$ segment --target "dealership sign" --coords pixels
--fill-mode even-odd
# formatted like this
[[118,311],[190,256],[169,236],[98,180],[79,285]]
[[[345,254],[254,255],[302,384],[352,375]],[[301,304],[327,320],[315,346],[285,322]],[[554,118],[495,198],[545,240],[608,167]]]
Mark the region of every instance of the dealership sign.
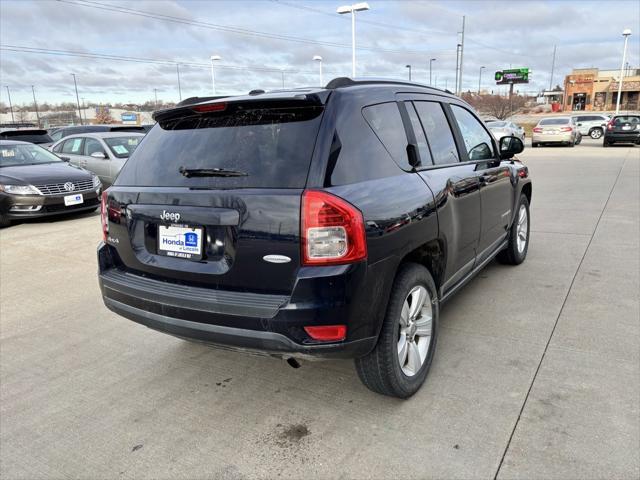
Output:
[[495,72],[495,80],[498,85],[504,84],[508,84],[529,83],[529,68],[518,68],[516,69],[511,69],[499,71]]
[[125,112],[121,114],[121,120],[124,122],[129,122],[133,121],[133,122],[137,121],[137,114],[133,112]]

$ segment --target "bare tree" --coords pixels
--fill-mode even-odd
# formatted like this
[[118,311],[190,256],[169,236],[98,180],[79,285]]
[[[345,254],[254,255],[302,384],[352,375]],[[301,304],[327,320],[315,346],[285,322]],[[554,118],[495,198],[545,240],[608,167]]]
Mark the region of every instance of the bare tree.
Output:
[[463,99],[472,105],[475,109],[484,114],[492,116],[498,119],[503,120],[520,110],[526,104],[526,97],[518,95],[514,95],[510,98],[497,95],[486,95],[462,94]]
[[111,115],[108,108],[102,107],[97,107],[96,119],[96,123],[99,124],[110,124],[114,122],[114,120]]
[[15,112],[15,118],[16,122],[21,123],[25,123],[29,122],[30,118],[29,111],[25,108],[20,108],[19,110]]

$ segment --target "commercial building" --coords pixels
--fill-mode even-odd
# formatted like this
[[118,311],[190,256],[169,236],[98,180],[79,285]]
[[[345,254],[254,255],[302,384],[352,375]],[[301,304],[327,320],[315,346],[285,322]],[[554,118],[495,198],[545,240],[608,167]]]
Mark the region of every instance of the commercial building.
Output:
[[[605,111],[615,110],[617,99],[619,84],[620,70],[600,70],[596,68],[574,69],[571,74],[565,77],[564,86],[564,111],[586,110]],[[625,111],[634,110],[640,110],[640,68],[628,68],[624,70],[620,108]]]

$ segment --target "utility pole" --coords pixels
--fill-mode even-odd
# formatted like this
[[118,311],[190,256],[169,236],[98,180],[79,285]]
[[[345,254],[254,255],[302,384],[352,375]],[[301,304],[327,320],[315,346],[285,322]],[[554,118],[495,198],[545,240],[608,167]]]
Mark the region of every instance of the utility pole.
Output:
[[459,76],[458,80],[459,82],[458,95],[462,94],[462,86],[463,64],[464,45],[465,33],[465,21],[467,17],[463,16],[462,25],[462,31],[460,51],[460,57]]
[[85,98],[82,98],[82,107],[84,115],[84,119],[85,123],[89,123],[87,121],[86,113]]
[[456,60],[455,81],[455,85],[454,92],[457,96],[458,92],[458,86],[459,66],[459,60],[460,48],[461,44],[459,43],[458,42],[456,49]]
[[432,62],[436,60],[435,58],[431,58],[429,62],[429,84],[431,87],[432,83]]
[[37,119],[38,127],[40,127],[40,121],[37,103],[36,99],[35,94],[34,86],[32,84],[32,90],[34,103],[35,111]]
[[406,68],[408,68],[409,76],[409,80],[411,83],[412,78],[411,71],[411,65],[408,64],[407,63]]
[[80,107],[80,102],[77,87],[76,75],[73,72],[71,75],[73,76],[77,103],[78,110],[79,116],[80,124],[83,125],[82,117],[82,113]]
[[154,90],[155,104],[155,108],[157,111],[158,107],[157,90],[157,88],[152,89]]
[[286,88],[285,87],[285,73],[284,69],[282,70],[281,71],[281,75],[282,89]]
[[478,89],[478,95],[480,95],[481,90],[481,86],[482,70],[486,68],[485,66],[481,66],[479,70],[479,74]]
[[10,94],[9,87],[7,84],[6,88],[8,96],[9,108],[10,108],[12,123],[15,123],[14,116],[11,99]]
[[179,100],[182,101],[181,89],[180,76],[179,64],[178,63],[176,64],[177,72],[178,87],[179,93]]
[[617,98],[616,105],[616,112],[615,110],[616,115],[619,113],[621,100],[624,75],[623,69],[625,64],[627,47],[628,38],[631,34],[631,29],[625,29],[622,34],[624,38],[624,46],[623,53],[622,62],[619,81]]
[[549,86],[549,90],[551,91],[553,87],[553,79],[555,66],[556,54],[557,45],[554,45],[553,56],[551,71],[550,81]]

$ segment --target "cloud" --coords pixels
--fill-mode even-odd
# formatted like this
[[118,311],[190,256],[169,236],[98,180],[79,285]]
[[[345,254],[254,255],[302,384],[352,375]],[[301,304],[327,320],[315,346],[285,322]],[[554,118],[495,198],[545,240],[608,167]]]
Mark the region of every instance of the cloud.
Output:
[[[202,22],[343,44],[339,47],[301,43],[223,31],[54,1],[0,1],[0,42],[7,44],[165,60],[170,62],[203,63],[204,67],[181,66],[182,97],[211,93],[211,76],[208,60],[212,54],[223,56],[216,68],[216,83],[219,93],[243,93],[255,88],[273,89],[282,87],[282,72],[263,68],[284,69],[286,87],[318,84],[316,55],[322,55],[325,80],[351,74],[351,34],[349,18],[335,14],[335,1],[274,2],[270,1],[223,1],[209,2],[145,0],[134,2],[100,2],[110,7],[123,7]],[[554,44],[558,46],[554,83],[560,83],[572,67],[598,66],[604,68],[619,68],[622,46],[621,29],[640,24],[640,8],[636,2],[608,2],[605,9],[601,2],[507,1],[427,1],[383,2],[370,0],[371,10],[357,14],[357,44],[375,47],[376,51],[358,49],[358,75],[407,78],[406,64],[411,64],[414,80],[427,82],[429,58],[435,57],[433,78],[437,77],[439,86],[453,88],[458,37],[462,15],[466,15],[463,89],[476,89],[481,65],[485,87],[490,85],[493,70],[526,65],[532,69],[532,83],[522,89],[535,91],[548,86]],[[72,71],[77,75],[80,94],[92,102],[152,100],[155,90],[165,100],[178,100],[177,72],[175,66],[4,51],[0,51],[0,73],[4,84],[10,85],[14,103],[30,103],[30,85],[36,85],[39,98],[52,102],[67,100],[73,93]],[[634,66],[640,62],[640,44],[636,33],[629,45],[628,59]],[[262,67],[255,70],[238,70],[230,67]]]

